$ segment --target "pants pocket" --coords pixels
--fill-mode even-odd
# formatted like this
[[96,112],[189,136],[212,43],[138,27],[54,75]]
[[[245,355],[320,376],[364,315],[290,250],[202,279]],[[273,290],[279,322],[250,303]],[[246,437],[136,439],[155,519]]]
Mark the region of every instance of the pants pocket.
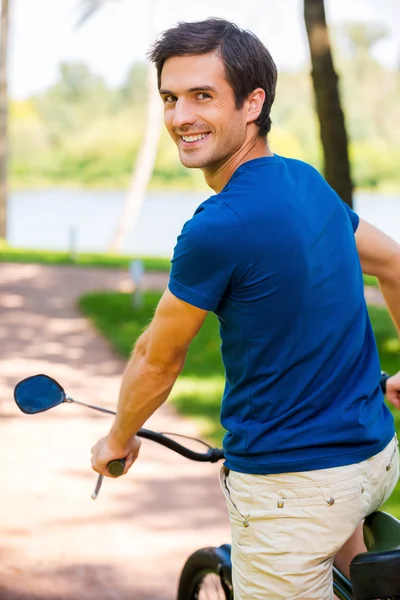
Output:
[[388,475],[384,487],[381,504],[383,504],[389,498],[396,486],[398,482],[399,478],[399,452],[397,442],[389,461],[384,465],[384,467]]
[[274,528],[276,555],[274,559],[274,571],[297,572],[328,559],[332,558],[352,534],[366,513],[367,501],[366,487],[367,483],[367,475],[363,473],[342,481],[319,487],[320,493],[313,498],[309,498],[302,489],[302,497],[292,498],[282,498],[280,516],[276,518]]
[[225,466],[222,466],[219,479],[222,491],[225,498],[228,510],[231,527],[231,531],[232,541],[240,545],[243,541],[244,532],[250,527],[250,520],[251,496],[246,489],[241,489],[237,485],[234,490],[230,484],[229,471]]

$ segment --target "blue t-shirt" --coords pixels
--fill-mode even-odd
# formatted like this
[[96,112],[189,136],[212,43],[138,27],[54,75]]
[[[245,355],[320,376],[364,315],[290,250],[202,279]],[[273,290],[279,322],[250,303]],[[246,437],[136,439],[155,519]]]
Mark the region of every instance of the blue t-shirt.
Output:
[[215,313],[220,321],[221,349],[226,375],[226,382],[221,411],[221,422],[227,432],[224,438],[227,468],[244,473],[264,474],[322,469],[360,462],[381,451],[394,435],[393,417],[384,403],[380,385],[380,368],[377,350],[364,298],[362,273],[354,237],[359,217],[346,206],[318,172],[307,163],[274,155],[249,161],[239,167],[221,192],[202,203],[183,228],[174,251],[169,288],[175,296],[195,306]]

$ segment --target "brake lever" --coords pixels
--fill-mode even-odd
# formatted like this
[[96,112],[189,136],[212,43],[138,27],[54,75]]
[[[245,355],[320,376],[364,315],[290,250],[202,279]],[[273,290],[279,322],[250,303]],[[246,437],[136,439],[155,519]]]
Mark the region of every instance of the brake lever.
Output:
[[[115,477],[119,477],[123,473],[125,466],[125,458],[121,458],[123,459],[119,459],[111,461],[107,465],[109,473]],[[96,499],[99,493],[104,477],[103,475],[99,474],[94,492],[92,493],[91,497],[94,501]]]
[[104,478],[104,476],[100,474],[98,477],[95,489],[91,496],[91,499],[95,500],[97,497],[101,488],[102,483]]

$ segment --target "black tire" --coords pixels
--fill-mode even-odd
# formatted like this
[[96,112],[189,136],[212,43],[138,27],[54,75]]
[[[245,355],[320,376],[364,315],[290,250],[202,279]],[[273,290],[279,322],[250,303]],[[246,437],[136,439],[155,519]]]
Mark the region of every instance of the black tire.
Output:
[[218,548],[212,547],[200,549],[189,556],[183,568],[180,578],[178,590],[177,600],[233,600],[231,577],[230,546],[225,545]]

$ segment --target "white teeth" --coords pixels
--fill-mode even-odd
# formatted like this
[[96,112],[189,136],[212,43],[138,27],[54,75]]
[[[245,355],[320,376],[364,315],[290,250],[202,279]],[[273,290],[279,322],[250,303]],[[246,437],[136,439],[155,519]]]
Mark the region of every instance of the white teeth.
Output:
[[205,138],[208,134],[209,133],[204,133],[206,134],[201,134],[193,136],[182,136],[182,139],[186,142],[192,142],[200,140]]

